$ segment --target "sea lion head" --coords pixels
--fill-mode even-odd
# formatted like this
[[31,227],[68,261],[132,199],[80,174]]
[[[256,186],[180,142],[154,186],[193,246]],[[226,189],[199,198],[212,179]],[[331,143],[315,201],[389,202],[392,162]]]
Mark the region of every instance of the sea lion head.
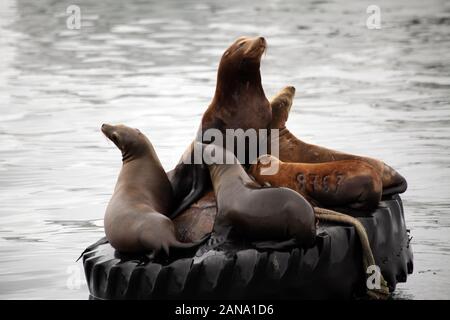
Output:
[[225,51],[221,58],[217,74],[217,79],[216,88],[213,100],[204,114],[202,120],[202,127],[203,131],[207,129],[214,128],[221,130],[239,128],[245,130],[250,129],[268,129],[271,121],[271,113],[270,104],[266,97],[262,86],[260,68],[261,56],[265,52],[267,45],[266,40],[262,37],[240,37]]
[[264,154],[266,155],[262,155],[257,158],[256,163],[252,164],[249,169],[248,172],[252,177],[256,178],[262,175],[271,175],[270,170],[276,166],[279,166],[281,162],[279,159],[274,156],[269,154]]
[[281,129],[285,127],[293,101],[295,94],[295,87],[289,86],[284,88],[272,99],[271,104],[272,110],[272,114],[271,129]]
[[260,62],[262,54],[264,53],[266,49],[267,43],[264,37],[254,37],[254,38],[243,36],[236,39],[224,53],[221,61],[226,62],[233,60],[233,63],[245,61],[252,62],[257,64]]
[[123,161],[126,161],[130,159],[139,157],[145,154],[151,150],[151,146],[150,142],[147,137],[138,130],[139,129],[129,127],[121,124],[117,125],[104,124],[101,126],[101,130],[105,136],[113,142],[119,149],[122,153]]
[[259,76],[259,71],[261,58],[267,47],[267,43],[264,37],[239,37],[224,53],[221,59],[218,72],[218,78],[223,80],[240,78],[246,80],[246,81],[257,73]]

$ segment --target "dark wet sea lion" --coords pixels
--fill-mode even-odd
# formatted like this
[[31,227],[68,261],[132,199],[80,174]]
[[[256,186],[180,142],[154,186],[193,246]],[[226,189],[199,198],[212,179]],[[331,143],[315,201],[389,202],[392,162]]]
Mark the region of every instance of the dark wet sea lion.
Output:
[[[319,163],[289,163],[283,162],[271,155],[260,156],[257,164],[252,165],[249,172],[256,180],[259,184],[280,187],[286,187],[295,190],[316,206],[329,207],[348,207],[360,209],[372,209],[377,207],[381,199],[382,189],[382,185],[381,178],[374,168],[365,162],[357,160],[347,160]],[[277,162],[279,169],[278,173],[274,175],[263,175],[264,168],[266,168],[270,162]],[[264,159],[264,164],[259,160]]]
[[167,175],[172,187],[173,193],[174,210],[168,216],[173,219],[179,215],[179,214],[187,209],[204,194],[207,190],[211,188],[209,173],[207,166],[203,164],[196,164],[194,160],[193,146],[195,142],[192,142],[185,151],[175,168],[167,173]]
[[234,237],[256,241],[274,240],[279,241],[295,239],[297,247],[310,247],[315,241],[315,215],[312,207],[299,193],[287,188],[263,187],[250,178],[234,157],[235,164],[221,164],[213,163],[209,157],[212,152],[232,158],[227,150],[211,144],[205,147],[205,161],[212,164],[208,165],[217,203],[217,214],[213,230],[213,237],[223,240]]
[[360,160],[372,165],[382,178],[383,191],[383,195],[387,195],[404,192],[407,188],[407,183],[404,177],[392,168],[381,161],[373,158],[349,154],[307,143],[294,136],[286,127],[286,123],[296,90],[292,87],[288,87],[281,91],[271,103],[272,109],[272,119],[271,128],[279,129],[279,159],[285,162],[314,163],[328,162],[342,160]]
[[116,250],[127,253],[152,251],[153,256],[159,254],[162,250],[169,256],[169,248],[190,248],[199,244],[196,243],[182,243],[176,239],[174,224],[167,216],[170,212],[170,207],[173,198],[171,185],[152,145],[145,135],[136,129],[121,125],[114,125],[103,124],[101,130],[122,152],[123,165],[115,187],[114,192],[105,212],[104,225],[106,236],[110,243]]

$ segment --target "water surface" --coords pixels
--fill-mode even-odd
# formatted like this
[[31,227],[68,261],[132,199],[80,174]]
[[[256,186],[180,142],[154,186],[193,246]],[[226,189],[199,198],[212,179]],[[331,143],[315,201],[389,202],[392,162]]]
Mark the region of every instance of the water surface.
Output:
[[402,173],[409,181],[409,189],[403,196],[407,222],[413,236],[415,271],[406,284],[399,285],[395,297],[402,299],[450,298],[450,202],[449,198],[450,180],[450,4],[443,0],[421,1],[376,1],[381,10],[382,30],[366,29],[366,4],[360,1],[270,1],[262,3],[246,0],[200,2],[196,1],[77,1],[82,13],[82,29],[69,31],[66,26],[66,7],[74,3],[70,1],[1,0],[0,8],[0,299],[86,299],[88,295],[81,264],[73,262],[85,247],[103,235],[102,218],[121,165],[119,151],[98,131],[102,122],[123,123],[140,128],[152,141],[165,168],[171,169],[193,137],[203,112],[213,95],[218,62],[223,51],[237,37],[243,35],[264,35],[270,45],[262,63],[263,86],[269,97],[285,85],[294,85],[298,90],[288,125],[291,131],[305,140],[337,149],[381,158]]

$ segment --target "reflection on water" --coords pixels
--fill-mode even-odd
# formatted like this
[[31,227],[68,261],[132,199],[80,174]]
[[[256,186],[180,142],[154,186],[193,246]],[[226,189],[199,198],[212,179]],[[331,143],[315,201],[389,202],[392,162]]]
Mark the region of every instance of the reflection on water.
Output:
[[88,298],[85,282],[77,289],[78,275],[84,282],[81,264],[74,262],[84,247],[102,236],[102,216],[121,164],[118,150],[101,135],[99,128],[103,122],[121,122],[140,128],[152,141],[166,169],[172,168],[193,136],[201,116],[214,92],[216,70],[221,53],[239,35],[265,35],[270,46],[262,64],[263,83],[268,97],[285,85],[294,85],[298,90],[288,127],[303,139],[338,149],[381,158],[401,172],[409,180],[409,189],[403,196],[408,225],[412,229],[416,271],[397,291],[397,298],[450,298],[450,263],[449,254],[450,204],[449,196],[450,176],[449,154],[450,140],[450,5],[445,0],[421,1],[376,1],[382,12],[382,30],[368,30],[365,26],[366,6],[358,1],[305,1],[300,4],[293,0],[271,1],[265,4],[243,0],[227,2],[129,1],[77,1],[83,18],[81,30],[67,30],[65,10],[73,1],[1,0],[0,5],[0,285],[0,298]]

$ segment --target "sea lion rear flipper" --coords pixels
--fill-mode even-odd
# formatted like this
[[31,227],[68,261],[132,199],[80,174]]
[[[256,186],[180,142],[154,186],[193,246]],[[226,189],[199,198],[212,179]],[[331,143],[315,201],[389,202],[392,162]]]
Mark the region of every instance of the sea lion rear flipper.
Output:
[[191,242],[177,242],[176,244],[172,244],[170,247],[170,256],[172,259],[176,258],[180,258],[186,256],[191,256],[191,255],[196,253],[198,249],[198,247],[202,245],[210,238],[211,234],[207,234],[202,239]]
[[383,197],[401,193],[404,193],[407,189],[407,184],[406,180],[403,180],[400,184],[383,189],[382,194]]
[[105,244],[109,242],[106,237],[104,237],[98,240],[98,241],[91,245],[86,248],[81,254],[76,261],[76,262],[87,252],[92,250],[93,248],[103,244]]
[[205,235],[205,236],[198,240],[190,242],[186,242],[180,243],[179,244],[176,248],[193,248],[201,245],[209,239],[211,235],[211,233],[209,233]]
[[169,218],[173,219],[201,197],[206,189],[209,182],[209,172],[207,166],[198,164],[183,164],[179,163],[173,171],[169,172],[168,177],[174,191],[174,197],[176,200],[176,207],[169,216]]
[[382,195],[385,196],[402,193],[406,191],[407,187],[407,182],[405,178],[399,173],[394,169],[386,164],[384,164],[383,171],[383,183],[387,183],[383,187]]

